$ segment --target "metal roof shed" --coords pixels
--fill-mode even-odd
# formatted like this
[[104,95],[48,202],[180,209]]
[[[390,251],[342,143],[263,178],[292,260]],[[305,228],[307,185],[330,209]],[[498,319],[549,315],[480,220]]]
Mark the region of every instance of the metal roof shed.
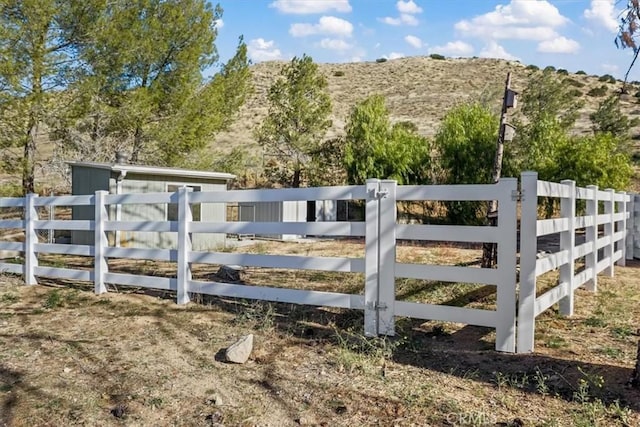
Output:
[[[190,187],[195,191],[226,191],[228,182],[236,177],[232,174],[171,168],[134,165],[120,163],[68,162],[71,168],[72,188],[72,195],[93,194],[99,190],[107,191],[111,194],[119,194],[161,192],[173,192],[184,185]],[[127,205],[111,207],[109,211],[110,219],[128,221],[161,221],[177,219],[177,206],[172,204],[159,205]],[[177,234],[170,232],[123,232],[116,232],[110,238],[112,244],[125,247],[160,248],[175,248],[177,244]],[[205,221],[222,222],[226,221],[226,204],[222,202],[193,205],[194,221]],[[225,234],[193,234],[193,248],[198,251],[218,248],[224,245]],[[78,206],[73,208],[72,219],[94,219],[93,206]],[[73,231],[71,238],[73,244],[93,244],[93,232]]]

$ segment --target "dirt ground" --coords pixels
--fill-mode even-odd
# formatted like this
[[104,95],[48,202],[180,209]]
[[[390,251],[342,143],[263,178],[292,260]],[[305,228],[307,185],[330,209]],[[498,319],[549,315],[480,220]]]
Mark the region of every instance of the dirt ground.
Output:
[[[110,289],[110,293],[95,296],[90,284],[44,281],[38,286],[24,286],[16,276],[0,275],[0,426],[220,426],[284,426],[293,425],[350,426],[424,426],[463,425],[538,426],[640,426],[640,391],[628,387],[637,348],[640,313],[640,264],[617,267],[615,278],[600,277],[598,294],[578,290],[574,317],[563,318],[553,309],[538,318],[535,354],[515,355],[494,352],[494,331],[487,328],[397,318],[397,336],[373,339],[363,338],[363,312],[197,296],[187,306],[177,306],[171,293],[154,293],[140,289]],[[244,281],[292,283],[305,287],[358,293],[359,279],[317,274],[289,276],[284,271],[268,273],[248,272]],[[398,298],[417,300],[446,299],[454,303],[491,304],[491,297],[479,291],[461,299],[455,294],[465,290],[452,286],[442,295],[443,284],[398,281]],[[254,333],[254,349],[246,365],[224,363],[223,351],[241,336]],[[476,255],[474,251],[435,245],[419,253],[405,248],[399,257],[446,257],[452,264]],[[330,251],[332,246],[291,244],[289,252]],[[258,253],[271,248],[258,245],[251,249]]]

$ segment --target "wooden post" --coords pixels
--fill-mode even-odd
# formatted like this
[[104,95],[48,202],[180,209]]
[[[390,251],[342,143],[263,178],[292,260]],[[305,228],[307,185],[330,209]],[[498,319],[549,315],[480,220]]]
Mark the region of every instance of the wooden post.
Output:
[[[494,161],[492,177],[492,184],[496,183],[500,180],[504,151],[504,138],[508,105],[507,101],[510,95],[511,73],[509,72],[506,79],[500,121],[499,130]],[[497,260],[496,243],[484,243],[483,247],[482,268],[491,268]],[[487,216],[488,222],[491,227],[497,225],[498,204],[497,200],[493,200],[489,202]]]

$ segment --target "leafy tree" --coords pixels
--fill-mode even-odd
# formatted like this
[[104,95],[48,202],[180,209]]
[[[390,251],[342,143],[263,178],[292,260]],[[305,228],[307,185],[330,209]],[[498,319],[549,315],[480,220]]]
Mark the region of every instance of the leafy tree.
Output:
[[87,65],[88,79],[76,89],[81,94],[87,108],[80,108],[81,114],[88,109],[96,112],[89,116],[87,127],[101,129],[106,137],[125,142],[131,154],[131,162],[138,163],[143,156],[147,161],[168,165],[180,165],[184,154],[203,148],[215,132],[227,126],[233,114],[244,101],[249,84],[249,75],[246,48],[241,39],[235,56],[207,85],[203,78],[203,71],[214,64],[218,57],[214,42],[217,35],[215,23],[222,13],[220,7],[213,8],[206,0],[141,0],[135,2],[117,1],[109,2],[94,24],[96,29],[90,44],[82,52]]
[[[476,104],[463,104],[448,111],[442,121],[435,138],[435,146],[439,156],[439,165],[442,170],[442,182],[448,184],[464,184],[487,183],[492,182],[492,173],[494,161],[496,141],[498,136],[499,118],[486,107]],[[462,223],[476,223],[482,218],[481,211],[486,204],[475,202],[446,202],[449,219],[453,222]],[[503,174],[507,176],[511,173],[510,148],[506,146],[504,159]]]
[[56,101],[61,90],[69,85],[76,77],[72,70],[79,65],[78,50],[87,40],[89,23],[95,18],[100,0],[0,0],[0,98],[0,125],[2,132],[3,164],[20,168],[22,177],[22,188],[24,193],[34,192],[36,159],[39,139],[50,121],[58,112]]
[[374,95],[354,105],[347,123],[344,154],[344,164],[346,168],[348,182],[355,184],[363,184],[368,178],[395,179],[401,184],[410,184],[425,183],[429,181],[430,165],[430,149],[428,141],[423,137],[417,134],[415,125],[407,122],[398,123],[392,126],[384,97],[380,95]]
[[610,133],[597,133],[593,136],[566,138],[558,145],[554,164],[548,171],[548,179],[557,182],[566,179],[575,180],[577,186],[597,185],[601,188],[613,188],[617,190],[623,190],[627,188],[633,173],[628,154],[620,149],[619,139]]
[[514,143],[517,158],[522,170],[537,170],[541,179],[547,179],[557,157],[557,147],[568,138],[568,132],[574,125],[583,102],[572,94],[572,89],[570,85],[559,79],[555,73],[543,72],[530,80],[522,95],[522,102],[523,106],[521,110],[525,117],[524,121],[516,122],[517,133]]
[[609,97],[599,104],[598,109],[589,116],[592,123],[593,133],[608,133],[622,141],[628,140],[630,128],[636,124],[631,120],[620,110],[620,99],[618,95],[614,95]]
[[264,148],[266,156],[270,156],[281,173],[277,180],[294,188],[300,187],[305,179],[303,173],[310,160],[311,154],[317,151],[327,130],[331,125],[329,118],[331,111],[331,101],[327,89],[328,84],[326,77],[319,73],[318,68],[310,56],[305,55],[301,58],[295,57],[282,70],[279,77],[270,88],[268,94],[269,110],[267,116],[256,132],[256,138]]

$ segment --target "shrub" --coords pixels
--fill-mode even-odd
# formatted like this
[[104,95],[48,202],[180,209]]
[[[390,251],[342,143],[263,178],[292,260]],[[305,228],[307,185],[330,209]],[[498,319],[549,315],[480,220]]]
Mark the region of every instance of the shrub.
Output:
[[535,65],[532,64],[525,67],[526,70],[537,71],[539,70],[539,67]]
[[568,71],[565,69],[558,69],[557,72],[560,75],[568,75]]
[[581,97],[583,93],[578,89],[571,89],[568,93],[569,96],[574,97]]
[[345,75],[345,72],[341,70],[336,70],[338,71],[334,71],[333,76],[336,77],[341,77]]
[[443,55],[434,53],[430,55],[430,58],[436,60],[443,60],[446,58]]
[[607,88],[605,85],[601,85],[603,86],[593,88],[587,92],[587,96],[598,97],[605,96],[607,93]]
[[640,91],[636,92],[634,96],[637,98],[640,98]]
[[382,63],[387,62],[388,59],[383,57],[381,58],[376,59],[376,63]]
[[548,66],[544,68],[544,71],[547,72],[555,72],[556,70],[557,69],[553,66]]
[[586,72],[582,70],[577,71],[575,74],[580,75],[586,75]]
[[578,88],[584,87],[585,85],[584,83],[579,81],[575,79],[569,78],[567,78],[563,80],[564,83]]
[[603,75],[597,79],[601,82],[614,83],[616,83],[616,79],[612,76],[610,74],[606,74],[604,75]]

